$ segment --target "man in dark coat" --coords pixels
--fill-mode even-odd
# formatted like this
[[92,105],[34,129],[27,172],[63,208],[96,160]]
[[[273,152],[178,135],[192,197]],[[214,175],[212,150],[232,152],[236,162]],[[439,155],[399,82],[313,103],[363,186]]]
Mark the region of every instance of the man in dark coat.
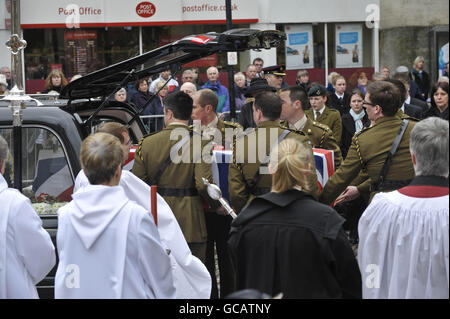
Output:
[[273,296],[281,292],[284,298],[361,298],[362,285],[360,272],[355,258],[342,226],[345,221],[331,207],[320,204],[304,192],[293,189],[282,193],[269,193],[255,198],[232,223],[230,237],[228,242],[237,277],[237,289],[255,289]]
[[253,117],[253,104],[254,98],[257,94],[265,91],[269,91],[276,92],[276,88],[268,85],[267,80],[260,78],[255,78],[251,80],[250,85],[246,90],[245,97],[247,97],[246,104],[243,105],[238,119],[239,124],[243,127],[244,130],[248,128],[255,128],[256,126]]

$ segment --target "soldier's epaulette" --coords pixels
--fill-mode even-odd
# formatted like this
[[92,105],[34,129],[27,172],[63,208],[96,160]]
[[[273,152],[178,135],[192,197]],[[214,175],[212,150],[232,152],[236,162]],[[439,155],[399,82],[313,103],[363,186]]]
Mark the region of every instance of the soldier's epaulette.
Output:
[[372,127],[363,127],[362,129],[354,134],[353,138],[356,136],[358,136],[370,129]]
[[289,126],[289,125],[288,121],[282,120],[280,120],[279,123],[280,126],[284,128],[288,128]]
[[322,129],[326,131],[330,131],[330,128],[326,125],[316,121],[312,121],[314,126]]
[[280,128],[287,130],[289,130],[291,132],[301,135],[306,136],[306,135],[303,131],[295,129],[290,128],[285,126],[280,125]]
[[225,121],[223,121],[224,125],[229,127],[236,128],[242,128],[242,125],[237,122]]
[[401,118],[401,119],[405,119],[415,121],[413,122],[418,122],[421,120],[414,117],[412,117],[406,114],[404,114]]
[[148,133],[142,137],[139,141],[139,144],[141,144],[144,139],[155,134],[160,132],[161,131],[158,131],[154,132]]
[[328,106],[328,110],[332,112],[339,112],[339,110],[329,107]]

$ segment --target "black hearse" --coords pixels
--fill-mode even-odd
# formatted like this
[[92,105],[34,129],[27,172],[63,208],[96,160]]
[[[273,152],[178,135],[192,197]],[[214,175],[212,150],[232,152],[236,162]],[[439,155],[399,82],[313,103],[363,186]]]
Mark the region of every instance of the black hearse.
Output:
[[[5,176],[11,187],[19,188],[30,200],[42,219],[44,227],[50,234],[55,245],[57,226],[57,209],[70,201],[75,179],[81,168],[79,158],[80,147],[83,139],[96,130],[99,124],[106,121],[115,121],[128,125],[130,137],[135,144],[147,133],[146,129],[136,110],[128,104],[111,100],[115,92],[129,83],[158,73],[169,68],[174,75],[187,63],[220,52],[226,52],[268,49],[279,46],[286,38],[284,33],[275,30],[263,31],[248,29],[236,29],[221,33],[211,33],[187,36],[180,40],[143,54],[86,75],[68,84],[57,98],[51,95],[31,96],[36,98],[23,103],[25,107],[22,111],[21,140],[22,161],[15,162],[13,154],[19,151],[20,144],[14,141],[12,112],[9,106],[8,97],[0,98],[0,132],[7,141],[11,152]],[[38,291],[41,298],[53,298],[54,277],[56,270],[56,266],[38,286]],[[13,184],[15,179],[21,181],[20,188]]]

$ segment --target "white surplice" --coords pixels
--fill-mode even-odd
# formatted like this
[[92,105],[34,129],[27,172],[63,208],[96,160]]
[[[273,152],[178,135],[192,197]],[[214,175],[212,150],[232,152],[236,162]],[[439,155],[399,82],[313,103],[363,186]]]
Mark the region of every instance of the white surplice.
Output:
[[363,290],[363,298],[368,299],[376,298],[382,299],[391,298],[395,299],[412,298],[449,298],[449,195],[426,198],[418,198],[404,195],[398,191],[376,194],[371,203],[360,218],[358,229],[359,235],[358,260],[362,276]]
[[37,290],[35,286],[38,283],[50,272],[56,261],[55,248],[48,233],[42,227],[42,221],[32,207],[28,198],[15,189],[10,189],[2,175],[0,173],[0,201],[1,205],[0,210],[0,298],[38,298]]
[[65,206],[58,210],[58,221],[57,246],[60,259],[55,279],[55,298],[175,298],[176,293],[170,268],[170,259],[160,241],[159,235],[151,216],[145,209],[128,199],[120,186],[89,185],[72,195],[73,200]]
[[[176,298],[181,299],[206,299],[210,298],[212,279],[206,267],[197,257],[193,256],[186,241],[179,225],[171,209],[161,195],[157,194],[157,212],[158,230],[161,241],[166,248],[170,249],[171,266],[176,290]],[[130,171],[123,170],[119,185],[123,188],[127,197],[138,204],[145,208],[149,215],[151,208],[150,187]],[[80,171],[75,182],[74,193],[78,191],[90,184],[83,171]]]

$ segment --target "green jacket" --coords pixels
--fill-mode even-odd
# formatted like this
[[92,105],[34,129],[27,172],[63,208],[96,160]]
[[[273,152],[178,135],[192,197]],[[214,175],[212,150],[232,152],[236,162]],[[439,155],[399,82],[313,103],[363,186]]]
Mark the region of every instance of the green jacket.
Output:
[[[346,158],[339,168],[327,182],[320,196],[319,200],[326,204],[331,204],[352,181],[358,176],[363,178],[359,182],[370,178],[371,182],[378,182],[380,177],[381,170],[391,147],[401,125],[402,119],[397,116],[379,118],[373,126],[362,130],[354,135],[348,154]],[[416,122],[409,121],[406,131],[393,158],[386,177],[387,181],[399,181],[412,179],[415,175],[409,149],[410,133]],[[362,175],[358,174],[362,171]]]
[[[236,142],[233,146],[233,162],[229,166],[229,172],[228,179],[230,200],[237,213],[256,196],[269,191],[272,184],[272,176],[266,172],[265,174],[260,174],[255,184],[254,178],[261,166],[261,162],[270,151],[271,147],[286,128],[281,127],[278,121],[267,121],[261,123],[254,129],[237,138]],[[315,164],[311,162],[313,174],[309,175],[308,182],[311,190],[311,194],[317,198],[318,194],[318,188]],[[303,132],[287,129],[290,131],[285,138],[293,138],[310,147],[311,143]],[[265,145],[265,150],[259,150],[259,139],[262,133],[265,133],[266,141],[261,145]],[[271,129],[277,133],[272,138],[272,144],[270,135]],[[258,157],[259,151],[261,153]]]
[[[202,180],[202,176],[212,182],[212,174],[211,165],[201,160],[201,154],[198,147],[194,150],[195,141],[200,141],[202,150],[208,141],[202,141],[198,133],[193,144],[194,137],[190,137],[189,142],[185,144],[178,154],[183,154],[182,158],[174,158],[163,171],[157,183],[158,191],[163,197],[171,208],[188,243],[205,243],[207,235],[203,209],[203,204],[201,196],[212,201],[207,195],[206,188]],[[168,157],[174,145],[193,128],[182,124],[171,124],[165,130],[146,136],[140,140],[135,156],[135,161],[131,172],[151,185],[155,185],[155,178],[161,167]],[[173,196],[173,192],[180,193]],[[163,193],[168,191],[169,195]]]
[[[324,111],[316,122],[327,125],[331,129],[334,137],[338,145],[340,145],[342,134],[342,123],[340,114],[338,110],[330,108],[326,106]],[[307,110],[306,109],[305,113],[310,120],[314,121],[314,116],[313,111],[315,111],[311,108]]]
[[[313,148],[320,148],[328,150],[333,150],[334,154],[334,164],[335,170],[338,168],[342,161],[342,156],[341,151],[339,145],[334,137],[332,132],[329,127],[325,125],[307,118],[306,123],[302,131],[308,138],[311,142]],[[281,125],[285,127],[289,127],[289,123],[286,121],[280,121]]]

